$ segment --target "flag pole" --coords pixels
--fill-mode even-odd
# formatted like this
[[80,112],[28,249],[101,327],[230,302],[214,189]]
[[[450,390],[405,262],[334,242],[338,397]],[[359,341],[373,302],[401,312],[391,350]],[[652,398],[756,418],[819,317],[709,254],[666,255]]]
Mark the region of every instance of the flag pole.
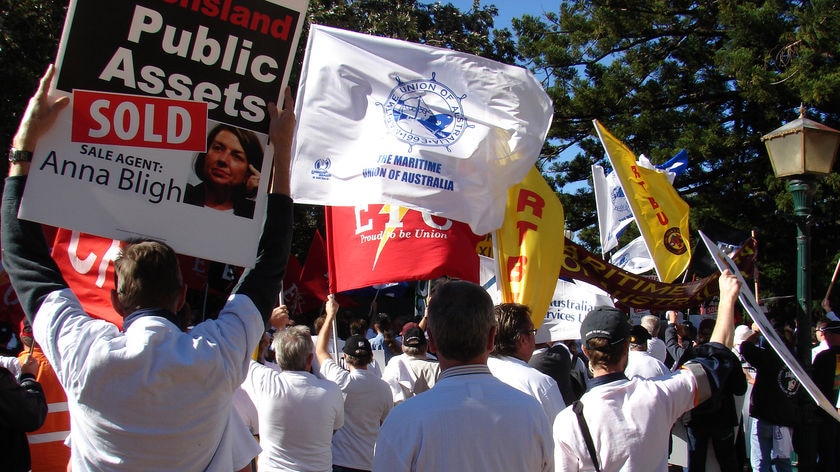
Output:
[[[758,302],[760,301],[759,292],[759,272],[757,262],[757,256],[754,265],[753,269],[754,273],[754,292],[756,301]],[[751,236],[753,240],[756,240],[756,230],[751,230]],[[756,241],[755,246],[756,253],[758,249]]]
[[829,297],[836,280],[838,276],[838,273],[840,273],[840,259],[839,259],[831,280],[825,295],[824,300],[827,300]]

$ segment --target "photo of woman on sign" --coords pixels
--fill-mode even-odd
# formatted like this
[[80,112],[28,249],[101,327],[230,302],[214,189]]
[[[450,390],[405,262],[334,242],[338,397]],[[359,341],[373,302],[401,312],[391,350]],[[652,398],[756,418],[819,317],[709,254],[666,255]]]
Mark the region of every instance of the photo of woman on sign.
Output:
[[212,129],[207,138],[207,151],[197,155],[194,164],[194,171],[201,183],[194,185],[187,184],[184,203],[211,208],[221,211],[231,212],[235,215],[248,218],[253,218],[255,203],[253,199],[258,187],[263,156],[263,147],[257,135],[250,131],[223,124],[219,124]]

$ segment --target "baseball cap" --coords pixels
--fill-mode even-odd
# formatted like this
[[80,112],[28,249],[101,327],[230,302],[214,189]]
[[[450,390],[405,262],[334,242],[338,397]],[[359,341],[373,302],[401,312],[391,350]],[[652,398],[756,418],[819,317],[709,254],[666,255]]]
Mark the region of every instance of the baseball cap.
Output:
[[360,357],[372,354],[372,349],[370,343],[364,336],[358,335],[348,337],[342,350],[345,354],[356,357]]
[[413,328],[419,328],[418,324],[414,322],[406,322],[402,327],[400,332],[400,336],[405,336],[408,331]]
[[738,346],[750,337],[754,332],[749,326],[743,324],[737,326],[734,331],[734,345]]
[[627,320],[627,316],[620,310],[616,308],[607,306],[599,306],[589,312],[584,319],[580,327],[581,339],[588,347],[588,341],[594,338],[603,338],[608,339],[610,344],[616,344],[622,342],[630,336],[631,326]]
[[826,331],[830,331],[834,333],[840,333],[840,321],[830,321],[825,327],[821,328],[821,331],[825,332]]
[[419,327],[413,327],[408,329],[403,336],[403,345],[410,347],[415,347],[425,345],[427,341],[423,332]]
[[629,338],[631,343],[639,345],[645,344],[651,337],[649,332],[643,326],[639,325],[634,325],[631,329]]

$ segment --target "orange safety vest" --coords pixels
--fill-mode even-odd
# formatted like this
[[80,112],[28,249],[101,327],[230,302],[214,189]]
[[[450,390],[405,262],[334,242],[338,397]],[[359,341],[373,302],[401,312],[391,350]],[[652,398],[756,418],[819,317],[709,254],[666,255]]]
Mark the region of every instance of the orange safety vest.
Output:
[[[33,349],[32,355],[39,363],[39,369],[36,379],[41,385],[44,392],[48,408],[48,414],[42,427],[35,431],[27,434],[31,455],[31,471],[36,472],[66,472],[70,456],[70,448],[63,443],[70,433],[70,420],[67,403],[67,397],[52,367],[49,363],[40,347],[36,345]],[[29,353],[27,348],[18,357],[22,359]]]

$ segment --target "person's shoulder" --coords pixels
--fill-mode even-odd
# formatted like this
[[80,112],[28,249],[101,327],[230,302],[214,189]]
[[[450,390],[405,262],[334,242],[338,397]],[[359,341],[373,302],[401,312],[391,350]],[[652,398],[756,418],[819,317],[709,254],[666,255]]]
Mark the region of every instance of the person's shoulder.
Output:
[[247,198],[241,198],[234,201],[234,215],[249,218],[253,218],[254,213],[256,204],[255,201]]
[[817,353],[813,360],[813,363],[815,367],[818,365],[827,365],[834,366],[837,361],[837,355],[840,354],[840,346],[835,346],[833,347],[829,347]]

